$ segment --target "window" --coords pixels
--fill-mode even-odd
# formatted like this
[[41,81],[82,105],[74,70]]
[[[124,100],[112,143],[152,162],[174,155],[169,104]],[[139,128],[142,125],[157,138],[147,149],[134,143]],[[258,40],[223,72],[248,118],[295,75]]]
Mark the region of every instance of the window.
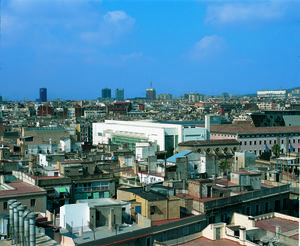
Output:
[[189,226],[188,228],[187,226],[183,228],[183,235],[185,236],[189,234]]
[[264,144],[266,144],[266,140],[264,140]]
[[244,145],[247,145],[247,142],[245,140]]
[[287,209],[288,207],[287,198],[284,198],[283,201],[283,209]]
[[269,140],[269,144],[272,144],[272,140]]
[[198,224],[195,224],[195,230],[196,232],[200,232],[201,231],[201,227],[200,223],[196,223]]
[[36,205],[36,199],[31,199],[30,201],[31,207],[37,206]]
[[246,215],[250,215],[250,207],[247,207],[246,210]]
[[256,141],[254,141],[254,145],[256,145]]
[[150,206],[150,215],[154,215],[155,213],[155,206]]
[[252,145],[252,141],[249,141],[249,145]]
[[194,170],[197,170],[197,165],[194,165]]
[[3,205],[3,209],[6,210],[7,208],[7,202],[4,202]]
[[259,144],[260,146],[262,142],[262,141],[260,139]]

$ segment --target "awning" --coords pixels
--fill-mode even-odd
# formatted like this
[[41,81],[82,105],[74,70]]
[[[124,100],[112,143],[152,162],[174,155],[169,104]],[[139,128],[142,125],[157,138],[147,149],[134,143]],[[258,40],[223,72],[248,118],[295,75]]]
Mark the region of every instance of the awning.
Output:
[[60,194],[61,193],[67,192],[66,188],[64,187],[60,187],[59,190]]

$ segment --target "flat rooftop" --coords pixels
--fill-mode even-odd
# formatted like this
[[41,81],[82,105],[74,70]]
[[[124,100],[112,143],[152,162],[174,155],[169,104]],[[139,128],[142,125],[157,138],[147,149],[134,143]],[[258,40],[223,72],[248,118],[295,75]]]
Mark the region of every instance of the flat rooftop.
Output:
[[295,239],[299,239],[299,222],[276,217],[272,218],[261,220],[256,221],[255,224],[256,227],[264,229],[269,231],[276,232],[276,226],[280,226],[281,228],[282,234],[291,237]]
[[88,199],[78,200],[77,203],[88,203],[89,208],[90,207],[99,206],[107,206],[116,205],[120,205],[123,203],[114,200],[110,198],[101,198],[97,199]]
[[[138,230],[144,228],[137,224],[127,225],[128,224],[123,224],[119,226],[119,231],[111,230],[107,226],[103,226],[96,228],[95,235],[96,240],[114,236],[124,233],[132,232],[136,230]],[[65,229],[61,229],[60,232],[61,234],[69,237],[72,238],[76,245],[77,244],[86,243],[94,240],[93,232],[91,231],[83,233],[81,237],[77,234],[72,234]]]
[[[44,234],[40,233],[36,235],[36,246],[57,246],[61,245],[54,240]],[[11,246],[11,240],[1,240],[1,245],[4,246]]]

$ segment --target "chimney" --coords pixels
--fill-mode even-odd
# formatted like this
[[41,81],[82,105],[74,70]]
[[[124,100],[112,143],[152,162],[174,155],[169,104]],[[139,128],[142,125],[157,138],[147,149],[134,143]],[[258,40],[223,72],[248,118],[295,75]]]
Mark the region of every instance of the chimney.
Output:
[[29,245],[29,220],[28,215],[32,212],[30,211],[32,210],[28,209],[23,213],[24,221],[24,245],[27,245],[25,246]]
[[21,205],[21,203],[20,202],[16,202],[12,204],[13,210],[13,216],[14,226],[13,224],[14,228],[14,235],[12,244],[19,244],[19,215],[17,207]]
[[240,227],[239,230],[239,239],[242,245],[243,245],[246,239],[246,228],[244,227]]
[[282,232],[281,227],[282,226],[276,226],[276,236],[278,236],[278,234]]
[[5,183],[5,179],[4,175],[0,175],[0,184],[4,184]]
[[25,210],[26,210],[27,207],[23,205],[21,205],[16,209],[18,210],[19,220],[19,244],[20,246],[24,246],[24,219],[23,215]]
[[9,235],[10,233],[9,237],[12,241],[14,233],[14,211],[12,206],[16,201],[17,200],[13,199],[8,201],[9,209],[9,225],[10,231]]
[[137,160],[134,160],[134,174],[137,175],[139,170],[139,164]]
[[205,126],[207,137],[206,135],[206,140],[210,140],[210,115],[205,115]]
[[52,139],[50,137],[49,142],[50,146],[50,150],[49,151],[51,155],[52,153]]
[[29,223],[29,245],[31,246],[35,246],[36,244],[36,229],[35,222],[36,218],[38,215],[39,214],[33,212],[29,214],[28,213]]
[[255,218],[253,216],[249,216],[248,219],[252,222],[251,226],[254,227],[255,227]]
[[109,221],[109,229],[112,230],[115,228],[114,213],[114,209],[112,208],[110,208],[109,219],[108,223]]

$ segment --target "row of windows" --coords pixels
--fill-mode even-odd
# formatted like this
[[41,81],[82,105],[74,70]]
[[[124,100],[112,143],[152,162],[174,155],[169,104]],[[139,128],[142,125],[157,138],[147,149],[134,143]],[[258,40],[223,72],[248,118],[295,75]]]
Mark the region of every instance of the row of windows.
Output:
[[[269,144],[275,144],[278,142],[275,140],[271,141],[273,140],[266,141],[268,140],[262,140],[264,141],[260,140],[259,141],[253,140],[255,141],[248,141],[250,142],[244,141],[244,145],[248,145],[246,144],[249,143],[249,145],[252,145],[253,142],[253,145],[257,145],[257,142],[260,146],[263,142],[264,145],[268,143]],[[296,139],[293,139],[292,142],[295,143],[296,143]],[[284,140],[281,140],[281,144],[285,143],[284,142]],[[240,144],[241,146],[243,142],[241,140]],[[298,143],[300,143],[300,139],[298,139]],[[291,143],[291,141],[289,138],[289,143]]]
[[284,137],[299,136],[299,133],[293,133],[288,135],[282,134],[277,135],[279,134],[274,135],[276,134],[257,135],[243,135],[239,137],[241,138],[256,138],[254,137],[259,138],[274,137]]

